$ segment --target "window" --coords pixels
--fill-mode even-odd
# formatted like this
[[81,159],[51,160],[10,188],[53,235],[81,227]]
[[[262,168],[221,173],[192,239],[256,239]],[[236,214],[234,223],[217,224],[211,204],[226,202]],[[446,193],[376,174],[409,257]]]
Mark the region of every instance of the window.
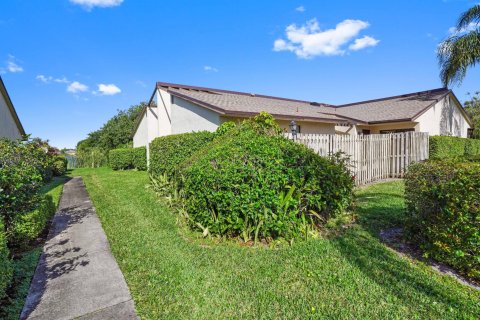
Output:
[[363,129],[362,132],[363,135],[370,135],[371,131],[367,129]]
[[407,129],[394,129],[384,130],[380,130],[380,134],[385,134],[396,133],[413,132],[416,130],[413,128],[409,128]]
[[473,133],[474,129],[473,128],[469,128],[468,130],[467,128],[467,138],[471,138],[473,137]]

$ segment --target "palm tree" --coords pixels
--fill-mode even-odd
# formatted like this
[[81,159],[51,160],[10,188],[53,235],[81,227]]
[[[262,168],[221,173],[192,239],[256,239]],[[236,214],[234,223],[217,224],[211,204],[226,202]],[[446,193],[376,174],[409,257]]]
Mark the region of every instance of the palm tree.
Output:
[[475,65],[480,62],[480,5],[475,5],[461,15],[458,21],[454,34],[444,41],[440,43],[437,53],[438,58],[441,69],[440,77],[445,87],[455,83],[460,84],[465,77],[467,69]]

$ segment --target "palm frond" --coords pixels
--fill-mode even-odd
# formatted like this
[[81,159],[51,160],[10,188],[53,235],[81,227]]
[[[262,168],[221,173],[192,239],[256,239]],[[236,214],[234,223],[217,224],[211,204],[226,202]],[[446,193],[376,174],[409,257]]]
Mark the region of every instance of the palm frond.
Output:
[[450,84],[456,83],[460,84],[464,78],[468,67],[474,66],[480,62],[480,33],[478,29],[462,35],[455,35],[448,38],[439,45],[437,52],[438,61],[441,69],[440,76],[442,82],[446,87]]
[[467,28],[470,23],[476,23],[480,22],[480,4],[477,4],[472,7],[463,13],[460,17],[457,23],[457,30],[461,30]]

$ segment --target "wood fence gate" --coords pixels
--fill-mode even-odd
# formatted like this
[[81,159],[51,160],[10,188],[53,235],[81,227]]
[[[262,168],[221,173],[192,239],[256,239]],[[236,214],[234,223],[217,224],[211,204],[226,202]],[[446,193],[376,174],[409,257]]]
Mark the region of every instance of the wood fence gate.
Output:
[[[303,144],[312,149],[320,155],[325,156],[338,152],[343,152],[350,157],[351,170],[355,177],[357,186],[378,180],[389,178],[402,177],[404,173],[404,169],[411,163],[428,159],[429,155],[429,137],[428,133],[416,132],[404,132],[406,133],[355,135],[303,134],[297,134],[296,142]],[[292,139],[291,132],[285,135]]]

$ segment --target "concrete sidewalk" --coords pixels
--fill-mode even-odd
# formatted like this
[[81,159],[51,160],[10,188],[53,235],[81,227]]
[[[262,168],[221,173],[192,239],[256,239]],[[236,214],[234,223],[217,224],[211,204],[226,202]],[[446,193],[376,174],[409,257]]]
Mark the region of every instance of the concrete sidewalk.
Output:
[[75,177],[66,183],[60,203],[59,211],[55,215],[50,232],[30,287],[27,299],[20,318],[25,319],[46,319],[50,320],[63,319],[137,319],[132,299],[122,273],[109,249],[108,241],[93,207],[81,177]]

